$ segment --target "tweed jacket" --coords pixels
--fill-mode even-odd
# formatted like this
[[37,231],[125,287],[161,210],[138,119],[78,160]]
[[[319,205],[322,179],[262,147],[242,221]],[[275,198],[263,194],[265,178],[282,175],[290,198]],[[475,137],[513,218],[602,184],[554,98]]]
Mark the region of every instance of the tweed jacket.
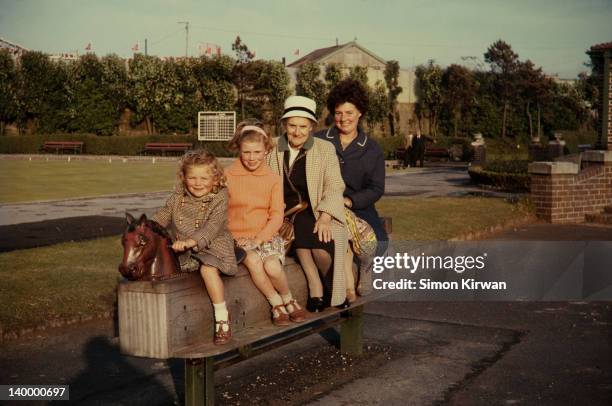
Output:
[[180,184],[166,202],[152,218],[168,229],[176,240],[194,239],[197,243],[195,247],[179,255],[179,259],[182,265],[191,254],[200,260],[207,254],[216,257],[220,265],[220,271],[227,275],[234,275],[237,271],[237,267],[233,239],[227,228],[227,216],[228,194],[227,188],[222,188],[216,193],[210,193],[200,198],[194,197]]
[[[332,235],[334,242],[333,286],[332,290],[331,305],[335,306],[343,303],[346,297],[346,285],[344,265],[344,260],[348,246],[348,235],[346,227],[343,200],[343,193],[346,188],[340,172],[339,164],[334,147],[330,142],[318,139],[311,136],[304,146],[306,150],[306,176],[310,206],[317,220],[322,212],[326,212],[332,216]],[[268,164],[273,171],[283,177],[283,161],[284,153],[288,148],[287,136],[282,136],[277,139],[277,144],[268,157]]]

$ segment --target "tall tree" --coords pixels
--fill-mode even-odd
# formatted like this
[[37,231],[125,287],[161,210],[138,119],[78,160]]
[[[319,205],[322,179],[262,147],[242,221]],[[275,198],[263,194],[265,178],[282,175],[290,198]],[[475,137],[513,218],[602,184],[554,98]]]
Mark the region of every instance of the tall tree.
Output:
[[453,129],[453,136],[457,138],[458,134],[459,124],[460,120],[465,120],[469,114],[471,107],[474,105],[476,96],[476,83],[470,71],[466,68],[460,65],[452,64],[444,71],[442,78],[442,85],[444,89],[444,102],[449,113],[450,113]]
[[290,91],[289,87],[290,79],[288,74],[283,64],[275,61],[268,61],[260,77],[259,86],[265,90],[265,95],[271,109],[271,115],[269,124],[275,129],[276,134],[280,134],[280,118],[283,112],[285,99],[290,95]]
[[203,104],[202,109],[210,111],[225,111],[232,110],[236,103],[235,91],[233,84],[233,72],[235,61],[227,56],[224,55],[220,56],[214,56],[211,58],[203,56],[196,60],[193,66],[193,72]]
[[415,72],[416,80],[416,91],[417,97],[416,112],[420,122],[422,118],[427,118],[429,123],[429,129],[433,137],[437,137],[437,131],[439,115],[441,109],[443,97],[442,88],[442,76],[443,72],[441,67],[436,64],[434,60],[429,60],[427,65],[418,65]]
[[384,76],[387,89],[388,107],[387,115],[391,136],[396,136],[395,123],[399,121],[399,113],[397,109],[397,99],[399,95],[403,90],[401,86],[399,86],[399,61],[391,60],[386,63],[385,67]]
[[318,118],[319,117],[325,105],[326,89],[325,83],[320,79],[321,73],[319,65],[311,63],[305,63],[299,67],[296,79],[296,94],[299,95],[308,97],[316,101],[317,108],[316,112]]
[[51,62],[47,56],[40,52],[27,52],[22,56],[18,71],[18,92],[19,108],[17,121],[21,132],[28,126],[32,132],[39,131],[50,132],[66,130],[66,124],[70,121],[69,102],[70,91],[66,64]]
[[344,77],[342,65],[338,63],[330,63],[325,66],[325,77],[324,77],[327,87],[327,93],[339,83]]
[[18,109],[16,96],[17,80],[17,73],[15,64],[8,50],[0,50],[0,136],[4,135],[6,126],[9,123],[14,121],[17,116],[17,109]]
[[484,55],[485,61],[490,64],[492,71],[496,78],[497,89],[499,93],[500,103],[502,106],[502,138],[506,138],[506,128],[510,103],[514,93],[514,88],[513,83],[515,79],[518,62],[518,55],[512,49],[510,45],[502,40],[498,40],[489,47]]
[[232,46],[232,50],[236,53],[236,63],[234,67],[234,83],[236,86],[238,94],[238,102],[241,110],[241,119],[245,119],[245,102],[249,91],[253,88],[254,84],[249,79],[249,73],[248,71],[251,63],[255,57],[255,53],[249,50],[248,46],[241,40],[240,36],[237,36]]
[[375,125],[380,124],[383,136],[385,134],[384,121],[388,116],[389,107],[388,92],[384,84],[380,79],[375,83],[374,88],[369,91],[369,97],[368,109],[365,117],[367,121],[369,133],[374,134]]

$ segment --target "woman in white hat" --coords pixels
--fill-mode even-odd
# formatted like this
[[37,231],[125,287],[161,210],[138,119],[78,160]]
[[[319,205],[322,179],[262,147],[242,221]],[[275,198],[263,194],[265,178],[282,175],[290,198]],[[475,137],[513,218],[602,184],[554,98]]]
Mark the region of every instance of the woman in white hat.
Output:
[[315,101],[304,96],[291,96],[285,102],[283,115],[281,119],[286,133],[279,137],[277,144],[268,158],[270,167],[283,177],[284,186],[285,210],[288,210],[302,202],[308,203],[309,207],[296,215],[294,221],[295,239],[293,247],[307,278],[309,289],[308,310],[312,312],[322,311],[326,306],[346,306],[346,284],[344,270],[344,259],[348,244],[343,201],[344,184],[334,146],[330,143],[313,137],[312,132],[317,122]]

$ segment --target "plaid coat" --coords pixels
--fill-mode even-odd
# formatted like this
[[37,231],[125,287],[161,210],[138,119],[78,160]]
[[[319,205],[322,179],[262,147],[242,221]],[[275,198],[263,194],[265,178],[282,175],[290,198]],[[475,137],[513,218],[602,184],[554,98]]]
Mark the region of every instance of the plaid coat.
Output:
[[220,261],[219,271],[227,275],[234,275],[237,271],[237,267],[233,239],[227,228],[227,217],[228,195],[227,188],[222,188],[216,193],[210,193],[200,198],[193,197],[185,189],[180,184],[166,202],[165,206],[160,209],[152,218],[168,229],[175,239],[180,240],[191,238],[197,242],[197,246],[179,255],[181,265],[185,264],[191,255],[201,260],[205,254],[212,255]]
[[[343,303],[346,297],[346,286],[344,261],[348,246],[348,235],[345,220],[343,194],[345,188],[334,146],[330,142],[312,137],[303,145],[306,150],[306,175],[309,197],[309,202],[314,212],[315,218],[319,218],[321,212],[326,212],[332,216],[332,234],[334,241],[334,249],[333,284],[331,302],[332,307]],[[268,162],[271,169],[283,177],[283,158],[288,146],[285,136],[281,136],[277,141],[277,145],[268,156]]]

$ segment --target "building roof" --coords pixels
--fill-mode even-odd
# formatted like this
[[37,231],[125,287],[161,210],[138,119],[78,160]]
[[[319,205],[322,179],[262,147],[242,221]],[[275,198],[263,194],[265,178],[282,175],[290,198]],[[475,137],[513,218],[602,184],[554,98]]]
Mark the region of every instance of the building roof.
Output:
[[358,48],[363,52],[367,54],[381,62],[382,64],[386,64],[386,61],[373,53],[367,49],[360,45],[356,41],[352,41],[342,45],[338,45],[324,48],[317,49],[302,57],[288,65],[287,67],[296,68],[306,63],[318,63],[322,61],[322,60],[342,51],[344,49],[349,47],[354,46]]
[[591,46],[590,51],[591,52],[595,51],[599,51],[612,50],[612,42],[608,42],[606,43],[602,43]]

